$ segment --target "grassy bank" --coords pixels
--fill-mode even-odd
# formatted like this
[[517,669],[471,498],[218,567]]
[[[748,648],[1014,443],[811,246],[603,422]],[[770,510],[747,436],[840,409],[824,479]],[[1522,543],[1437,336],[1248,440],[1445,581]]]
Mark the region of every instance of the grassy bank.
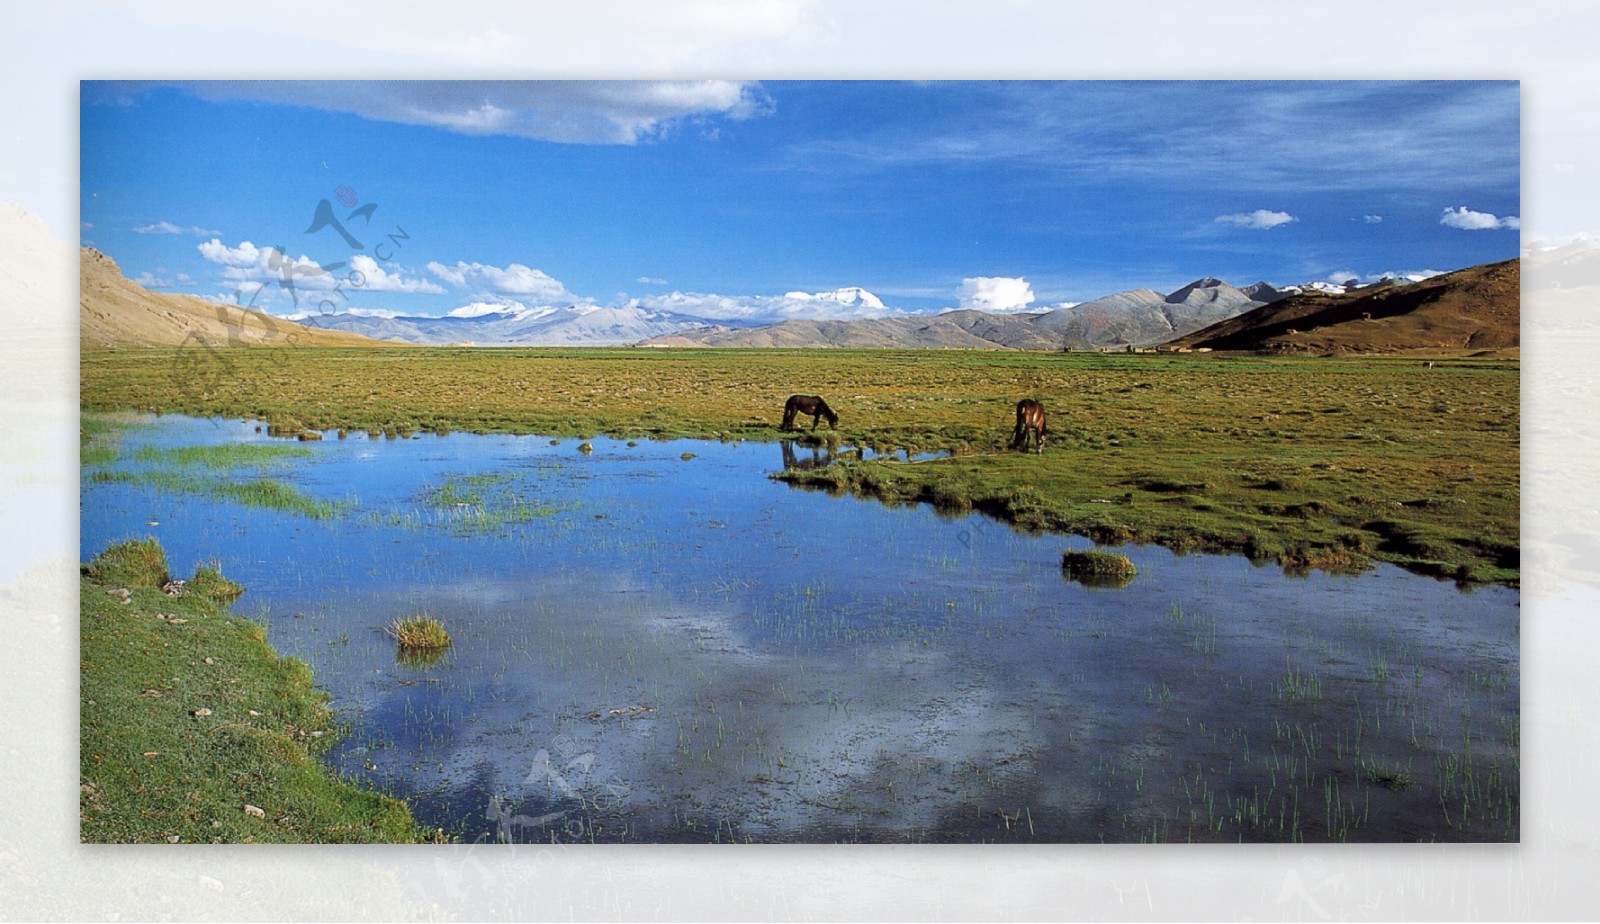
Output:
[[[1519,366],[1516,361],[1446,360],[1427,370],[1414,360],[938,351],[544,349],[303,350],[230,352],[227,377],[203,395],[186,384],[176,352],[84,353],[81,402],[92,410],[138,409],[256,418],[283,434],[340,428],[392,435],[455,431],[774,440],[783,402],[790,393],[822,393],[842,418],[834,438],[844,446],[955,452],[951,459],[917,463],[859,462],[787,475],[790,480],[902,502],[923,501],[954,509],[976,509],[1025,527],[1085,533],[1105,541],[1152,541],[1178,548],[1235,550],[1295,567],[1359,568],[1368,559],[1394,562],[1416,571],[1471,582],[1516,582],[1519,572]],[[1005,452],[1016,399],[1038,397],[1049,411],[1050,442],[1042,457]]]
[[163,552],[153,539],[114,546],[84,566],[80,585],[81,645],[80,837],[84,842],[295,843],[411,842],[432,838],[413,822],[403,802],[359,789],[330,775],[312,755],[335,738],[325,696],[313,687],[310,670],[300,661],[278,657],[267,643],[264,627],[232,615],[227,604],[244,590],[207,566],[198,568],[180,597],[167,596],[160,588],[170,577]]

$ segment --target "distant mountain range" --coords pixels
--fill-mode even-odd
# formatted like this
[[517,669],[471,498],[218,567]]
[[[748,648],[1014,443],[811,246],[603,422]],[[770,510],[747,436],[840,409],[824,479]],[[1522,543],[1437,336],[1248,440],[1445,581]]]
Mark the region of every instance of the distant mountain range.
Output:
[[344,331],[376,339],[431,345],[516,346],[620,345],[628,344],[710,323],[704,318],[636,307],[571,306],[559,308],[541,308],[502,312],[486,312],[467,317],[384,317],[350,314],[310,315],[299,320],[307,326]]
[[[854,287],[816,294],[793,292],[767,303],[789,319],[774,323],[718,320],[633,304],[616,307],[587,305],[509,310],[479,305],[441,318],[339,314],[304,317],[298,323],[186,295],[151,292],[124,276],[110,257],[86,246],[80,253],[81,346],[95,348],[174,346],[198,336],[210,346],[250,345],[294,336],[300,345],[394,345],[561,346],[637,344],[641,346],[912,348],[1095,350],[1155,347],[1282,352],[1319,352],[1515,349],[1519,342],[1519,264],[1516,260],[1470,268],[1417,281],[1386,278],[1370,285],[1318,283],[1277,288],[1263,282],[1240,289],[1212,277],[1202,278],[1165,295],[1149,289],[1135,289],[1043,312],[1000,313],[961,308],[938,314],[831,320],[802,319],[809,312],[892,312],[872,293]],[[14,222],[18,240],[30,239],[34,225]]]
[[1509,355],[1520,348],[1520,260],[1512,260],[1472,267],[1414,282],[1391,280],[1345,292],[1304,291],[1285,297],[1172,341],[1169,347],[1178,348],[1291,353],[1411,353],[1475,351],[1491,355]]
[[807,347],[865,348],[870,347],[1056,350],[1090,350],[1153,346],[1235,316],[1285,295],[1263,282],[1241,290],[1217,279],[1204,277],[1165,296],[1150,289],[1136,289],[1041,313],[993,313],[964,308],[933,316],[915,316],[839,321],[788,320],[772,325],[738,328],[716,323],[643,340],[640,346]]

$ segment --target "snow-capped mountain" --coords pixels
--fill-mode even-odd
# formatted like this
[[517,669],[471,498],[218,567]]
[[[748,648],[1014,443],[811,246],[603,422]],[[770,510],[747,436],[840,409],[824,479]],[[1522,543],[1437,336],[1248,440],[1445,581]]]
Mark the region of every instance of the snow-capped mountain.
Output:
[[306,325],[348,331],[379,339],[404,341],[418,344],[495,346],[610,345],[626,344],[712,323],[706,318],[633,306],[607,307],[592,305],[575,305],[557,308],[544,307],[518,310],[471,310],[439,317],[377,317],[344,313],[308,317],[300,322]]

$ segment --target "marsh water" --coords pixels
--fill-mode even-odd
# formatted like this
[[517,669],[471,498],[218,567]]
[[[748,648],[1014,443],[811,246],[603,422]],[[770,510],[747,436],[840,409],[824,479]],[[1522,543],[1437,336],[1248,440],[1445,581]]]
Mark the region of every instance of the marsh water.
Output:
[[[324,757],[338,772],[408,799],[417,818],[471,841],[1040,841],[1517,840],[1519,594],[1501,587],[1462,588],[1381,565],[1359,576],[1294,575],[1235,556],[1177,555],[1156,546],[1124,547],[1139,575],[1124,587],[1086,587],[1062,575],[1061,551],[1092,546],[1080,537],[1024,535],[992,520],[790,488],[767,476],[785,466],[823,460],[819,452],[771,443],[641,442],[460,434],[393,439],[358,432],[294,446],[309,452],[184,478],[274,479],[333,506],[322,513],[257,507],[170,481],[97,479],[94,473],[186,468],[138,450],[239,443],[285,445],[241,421],[159,417],[122,432],[116,461],[83,469],[81,552],[86,560],[117,540],[156,536],[178,575],[208,560],[249,589],[234,609],[266,624],[275,648],[308,661],[346,733]],[[441,620],[454,644],[437,660],[402,658],[382,626],[413,613]]]

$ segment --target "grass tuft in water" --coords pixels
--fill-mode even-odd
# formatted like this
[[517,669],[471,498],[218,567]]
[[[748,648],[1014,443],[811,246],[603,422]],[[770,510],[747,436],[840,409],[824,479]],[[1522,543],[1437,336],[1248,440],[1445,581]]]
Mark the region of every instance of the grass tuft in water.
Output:
[[1393,791],[1403,791],[1411,789],[1414,785],[1414,781],[1404,769],[1374,767],[1369,770],[1369,779],[1376,784]]
[[1062,568],[1068,577],[1086,585],[1101,586],[1126,586],[1137,574],[1137,569],[1128,557],[1122,554],[1096,550],[1080,551],[1068,550],[1063,553]]
[[407,654],[422,653],[441,653],[452,645],[452,640],[442,624],[437,620],[426,616],[419,615],[395,619],[383,631],[396,640],[402,652]]
[[1281,553],[1278,558],[1279,564],[1290,574],[1303,574],[1315,569],[1331,574],[1358,574],[1369,570],[1371,566],[1370,560],[1358,550],[1350,548],[1305,549],[1297,547]]
[[230,580],[223,576],[218,565],[214,563],[198,565],[194,575],[185,587],[186,592],[199,594],[220,603],[230,602],[242,595],[245,589],[242,585]]

